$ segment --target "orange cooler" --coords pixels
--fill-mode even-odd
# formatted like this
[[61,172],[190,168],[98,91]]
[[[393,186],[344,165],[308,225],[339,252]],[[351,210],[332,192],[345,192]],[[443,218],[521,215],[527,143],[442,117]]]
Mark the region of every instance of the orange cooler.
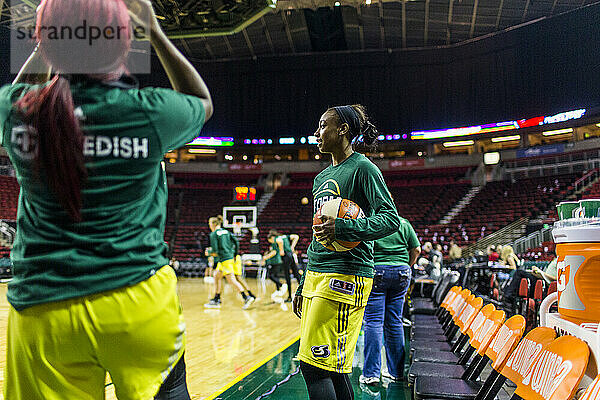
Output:
[[553,234],[557,247],[558,262],[557,269],[558,309],[562,317],[578,324],[589,322],[600,322],[600,222],[570,225],[567,219],[562,225],[559,221],[553,230]]

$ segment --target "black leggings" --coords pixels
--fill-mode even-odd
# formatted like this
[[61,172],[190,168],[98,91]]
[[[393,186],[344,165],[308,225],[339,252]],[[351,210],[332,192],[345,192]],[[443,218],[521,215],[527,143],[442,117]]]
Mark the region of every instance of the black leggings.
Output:
[[354,394],[350,379],[348,374],[338,373],[325,370],[300,361],[300,366],[308,391],[310,400],[354,400]]
[[280,289],[282,285],[278,277],[277,278],[277,273],[282,264],[271,264],[270,266],[269,264],[267,271],[267,278],[274,282],[276,286],[276,290]]
[[293,274],[299,284],[301,278],[299,274],[297,265],[293,257],[290,253],[286,253],[282,258],[283,261],[282,266],[284,270],[284,274],[286,282],[288,286],[288,297],[291,298],[292,296],[291,279],[290,270],[291,268]]
[[154,399],[157,400],[190,400],[190,396],[186,384],[186,368],[183,355],[179,362],[175,365],[165,381],[163,383],[158,393]]

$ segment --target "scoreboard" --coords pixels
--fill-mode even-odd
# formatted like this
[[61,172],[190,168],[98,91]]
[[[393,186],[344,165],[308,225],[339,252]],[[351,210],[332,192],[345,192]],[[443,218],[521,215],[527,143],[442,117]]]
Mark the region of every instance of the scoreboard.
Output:
[[255,203],[257,199],[256,198],[256,188],[254,187],[239,186],[234,188],[234,201],[239,202],[251,203]]

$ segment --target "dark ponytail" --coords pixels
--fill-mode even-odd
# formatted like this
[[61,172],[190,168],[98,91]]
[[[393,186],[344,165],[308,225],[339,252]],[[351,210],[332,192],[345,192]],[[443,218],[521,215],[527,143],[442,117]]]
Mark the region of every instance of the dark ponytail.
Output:
[[32,127],[38,136],[38,153],[35,160],[37,168],[46,176],[49,188],[56,196],[58,200],[74,222],[81,222],[82,197],[81,189],[87,176],[87,172],[84,164],[83,149],[84,136],[74,112],[74,105],[69,82],[66,78],[56,75],[48,85],[37,90],[29,91],[19,100],[15,104],[23,122]]
[[373,151],[375,150],[377,138],[379,134],[376,127],[369,119],[364,106],[359,104],[356,104],[351,106],[358,115],[360,124],[360,132],[356,134],[352,139],[352,146],[354,151],[363,153]]

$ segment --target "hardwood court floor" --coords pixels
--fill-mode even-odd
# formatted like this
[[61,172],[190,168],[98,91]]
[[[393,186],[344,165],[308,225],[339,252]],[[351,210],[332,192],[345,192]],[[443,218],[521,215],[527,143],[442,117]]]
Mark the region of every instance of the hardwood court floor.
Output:
[[[213,285],[204,283],[202,279],[194,279],[180,279],[178,289],[184,312],[187,328],[187,344],[186,357],[188,386],[192,399],[197,400],[212,397],[211,394],[217,393],[229,383],[249,370],[255,365],[290,344],[298,336],[300,322],[292,313],[289,303],[283,305],[275,303],[271,300],[271,293],[276,289],[271,282],[263,283],[251,278],[247,279],[250,289],[260,298],[247,310],[241,310],[242,303],[241,297],[227,284],[222,295],[223,304],[220,310],[205,309],[203,305],[211,297]],[[6,300],[6,284],[0,284],[0,389],[3,383],[5,360],[6,332],[8,310],[8,304]],[[116,399],[112,386],[108,386],[106,399]],[[0,390],[0,400],[4,398]]]

